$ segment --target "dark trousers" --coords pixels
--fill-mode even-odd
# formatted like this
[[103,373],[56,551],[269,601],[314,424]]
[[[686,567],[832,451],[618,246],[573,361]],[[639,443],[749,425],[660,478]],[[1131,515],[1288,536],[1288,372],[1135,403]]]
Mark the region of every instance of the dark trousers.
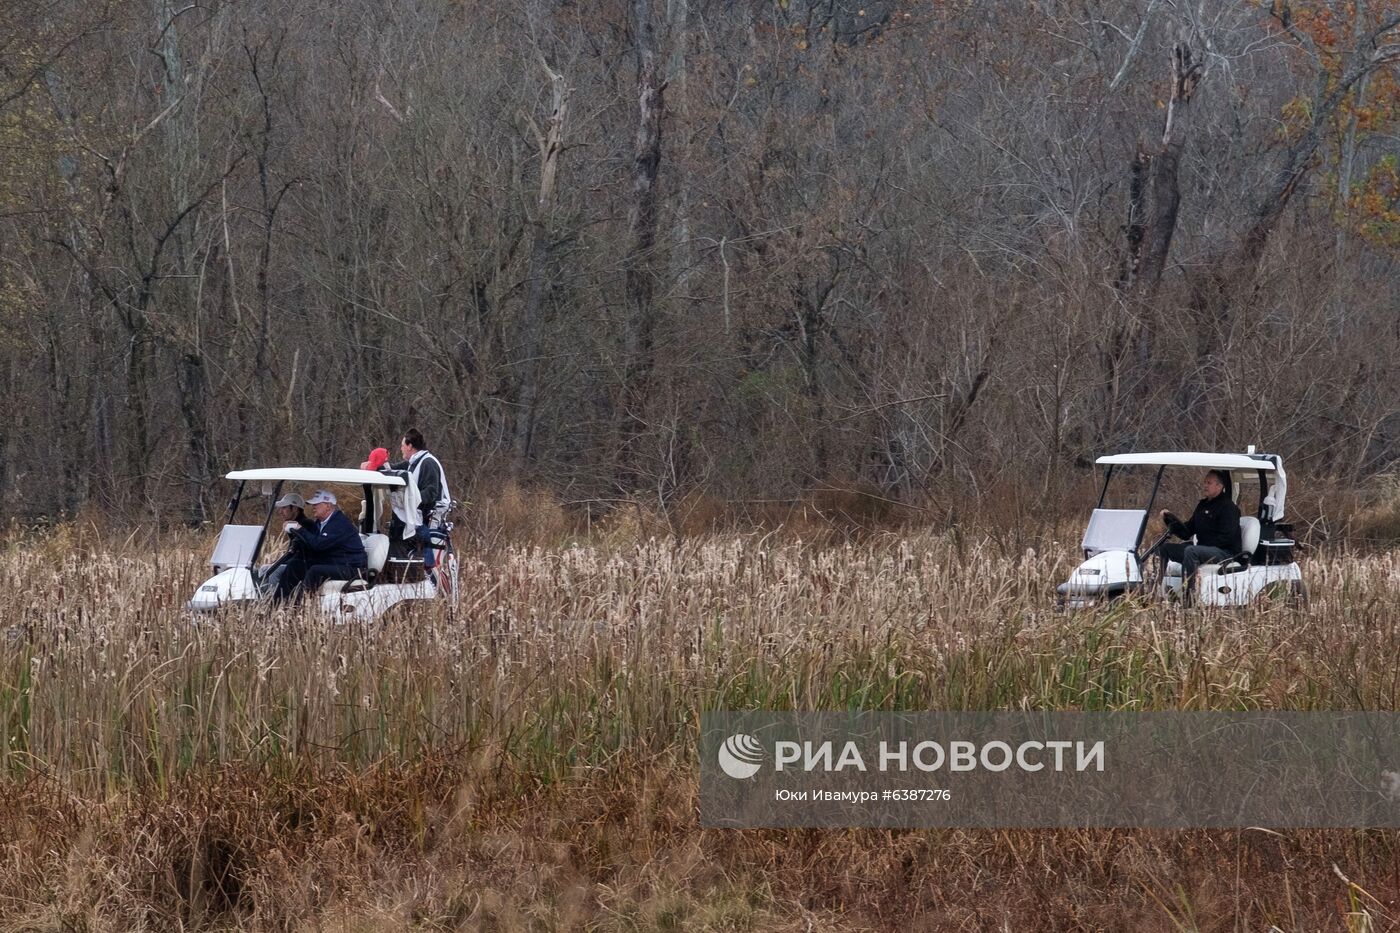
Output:
[[389,527],[390,548],[389,556],[399,559],[420,557],[424,560],[425,568],[430,569],[434,566],[435,553],[428,545],[428,525],[416,525],[416,536],[406,539],[402,536],[406,526],[397,516],[391,516]]
[[308,592],[316,592],[325,580],[351,580],[359,577],[365,568],[343,564],[309,564],[306,558],[299,555],[288,560],[278,582],[273,598],[275,602],[287,601],[295,594],[303,595]]
[[391,516],[388,530],[389,542],[389,557],[397,559],[419,558],[419,549],[416,537],[404,538],[405,524],[396,516]]
[[283,602],[288,600],[293,592],[299,585],[304,577],[308,566],[303,555],[297,551],[286,556],[280,561],[281,567],[280,575],[277,579],[277,584],[272,593],[273,602]]
[[303,583],[304,591],[309,592],[316,592],[320,587],[322,583],[328,580],[351,580],[360,578],[365,568],[357,566],[341,564],[318,564],[308,567]]
[[1183,572],[1183,599],[1189,599],[1193,591],[1194,579],[1199,566],[1209,563],[1218,563],[1233,555],[1224,549],[1212,546],[1196,545],[1181,542],[1164,544],[1160,550],[1167,560],[1181,563]]

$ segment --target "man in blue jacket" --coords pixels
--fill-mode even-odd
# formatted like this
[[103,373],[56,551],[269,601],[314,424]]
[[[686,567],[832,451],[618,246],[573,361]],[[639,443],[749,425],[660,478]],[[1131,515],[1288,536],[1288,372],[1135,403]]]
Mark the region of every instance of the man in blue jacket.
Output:
[[291,597],[300,583],[300,593],[316,592],[325,580],[350,580],[360,575],[367,566],[367,557],[362,541],[351,520],[337,508],[336,497],[327,490],[319,490],[306,502],[312,513],[313,527],[304,527],[289,521],[284,528],[300,552],[288,562],[274,594],[274,601],[281,602]]

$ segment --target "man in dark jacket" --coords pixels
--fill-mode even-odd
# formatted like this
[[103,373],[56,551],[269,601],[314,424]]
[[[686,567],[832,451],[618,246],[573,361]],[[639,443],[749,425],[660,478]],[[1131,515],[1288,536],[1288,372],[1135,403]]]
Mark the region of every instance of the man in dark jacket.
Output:
[[325,580],[350,580],[360,575],[367,566],[367,557],[362,540],[349,518],[337,508],[335,495],[325,490],[320,490],[307,501],[315,527],[305,528],[294,522],[287,522],[285,529],[300,552],[287,563],[274,595],[274,601],[287,601],[299,584],[302,593],[317,591]]
[[[441,526],[451,503],[451,498],[444,471],[440,462],[427,448],[422,432],[415,428],[409,428],[402,437],[400,448],[403,460],[380,466],[380,472],[399,472],[417,487],[419,495],[419,515],[402,517],[396,513],[391,517],[389,535],[392,549],[396,551],[401,548],[402,536],[409,521],[416,527],[418,544],[422,550],[425,567],[430,569],[434,566],[435,552],[429,545],[429,530]],[[361,468],[369,468],[368,462]]]
[[[293,492],[282,496],[274,505],[274,520],[285,528],[289,522],[294,522],[303,529],[315,530],[317,526],[315,522],[305,516],[306,501],[298,494]],[[269,582],[269,589],[274,591],[288,564],[302,553],[298,543],[289,537],[286,549],[276,560],[265,569],[265,580]]]
[[1172,535],[1188,540],[1194,535],[1197,543],[1171,543],[1163,545],[1162,552],[1168,560],[1180,562],[1183,570],[1183,600],[1189,601],[1198,567],[1203,564],[1220,562],[1239,553],[1241,548],[1240,512],[1228,491],[1230,478],[1224,471],[1210,470],[1202,480],[1202,489],[1205,496],[1197,505],[1190,520],[1185,522],[1165,509],[1159,514]]

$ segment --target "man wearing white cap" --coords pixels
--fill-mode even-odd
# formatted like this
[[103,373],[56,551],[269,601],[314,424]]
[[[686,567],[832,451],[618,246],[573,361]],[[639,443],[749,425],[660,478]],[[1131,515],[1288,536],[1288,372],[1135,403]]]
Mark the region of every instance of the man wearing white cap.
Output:
[[302,593],[315,592],[325,580],[351,580],[367,567],[367,557],[361,538],[349,518],[337,508],[335,495],[326,490],[318,490],[307,502],[314,526],[307,528],[294,521],[287,521],[285,528],[294,546],[299,546],[300,553],[290,560],[278,583],[274,596],[276,602],[288,599],[300,583]]

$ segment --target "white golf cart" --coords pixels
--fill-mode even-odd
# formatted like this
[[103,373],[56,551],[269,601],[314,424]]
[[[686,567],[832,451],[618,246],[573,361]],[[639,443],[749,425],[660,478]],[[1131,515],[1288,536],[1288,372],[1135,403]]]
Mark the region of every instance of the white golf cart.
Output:
[[280,526],[272,529],[275,504],[288,484],[304,485],[307,494],[319,487],[352,487],[341,501],[347,506],[357,490],[361,498],[358,513],[358,525],[369,563],[361,580],[328,580],[310,597],[324,613],[338,620],[375,620],[393,606],[409,600],[446,599],[456,603],[458,562],[450,540],[451,523],[432,533],[436,567],[426,570],[422,556],[410,548],[394,549],[402,552],[391,558],[390,538],[384,532],[391,492],[406,485],[404,477],[359,469],[287,467],[233,471],[225,477],[238,483],[229,505],[227,515],[211,559],[214,575],[200,585],[187,605],[190,610],[205,611],[268,600],[275,586],[275,563],[258,564],[267,543],[280,537]]
[[[1198,472],[1212,469],[1224,472],[1231,478],[1229,493],[1241,508],[1241,552],[1220,562],[1198,567],[1192,603],[1201,607],[1243,606],[1262,599],[1277,599],[1297,603],[1306,599],[1306,589],[1295,557],[1291,526],[1283,522],[1286,476],[1280,456],[1255,453],[1252,445],[1247,453],[1170,452],[1124,454],[1101,457],[1096,461],[1106,469],[1098,503],[1081,542],[1085,559],[1057,589],[1057,604],[1064,609],[1082,608],[1136,594],[1165,599],[1181,596],[1183,570],[1179,562],[1167,560],[1160,550],[1171,535],[1165,532],[1145,549],[1141,543],[1167,468],[1182,467]],[[1154,479],[1144,508],[1109,508],[1110,483],[1118,476],[1143,466]],[[1244,487],[1257,487],[1257,508],[1252,516],[1243,508],[1254,501],[1253,495],[1240,502]]]

